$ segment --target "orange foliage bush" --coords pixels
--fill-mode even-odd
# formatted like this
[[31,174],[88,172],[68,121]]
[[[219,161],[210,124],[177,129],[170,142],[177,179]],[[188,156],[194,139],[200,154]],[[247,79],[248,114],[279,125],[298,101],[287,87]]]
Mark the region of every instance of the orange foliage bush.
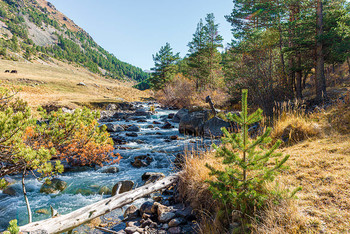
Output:
[[105,163],[117,163],[122,157],[118,154],[114,155],[112,152],[114,148],[112,139],[107,131],[105,126],[99,127],[97,120],[100,114],[85,108],[82,110],[77,110],[73,113],[63,113],[61,110],[47,114],[45,110],[40,109],[40,113],[42,120],[36,126],[27,128],[25,132],[24,139],[26,144],[34,148],[39,148],[43,147],[49,149],[54,149],[54,153],[53,156],[74,166],[91,165],[96,164],[101,166]]

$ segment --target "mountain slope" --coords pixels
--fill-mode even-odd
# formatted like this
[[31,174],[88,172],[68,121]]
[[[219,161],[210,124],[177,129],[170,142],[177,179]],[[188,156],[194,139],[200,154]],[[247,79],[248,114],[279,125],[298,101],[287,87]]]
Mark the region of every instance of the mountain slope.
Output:
[[66,62],[75,63],[88,69],[94,73],[121,80],[131,80],[140,82],[148,78],[149,74],[145,73],[141,69],[119,60],[96,43],[91,36],[67,17],[56,9],[51,3],[44,0],[0,0],[0,57],[12,60],[42,60],[49,61],[53,58]]

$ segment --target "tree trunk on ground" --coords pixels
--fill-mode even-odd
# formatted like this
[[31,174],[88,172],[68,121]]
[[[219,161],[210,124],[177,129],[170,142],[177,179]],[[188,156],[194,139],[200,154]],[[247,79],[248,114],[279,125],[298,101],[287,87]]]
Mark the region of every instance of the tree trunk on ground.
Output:
[[317,14],[317,29],[316,56],[316,69],[315,67],[316,75],[315,79],[316,91],[316,101],[320,101],[324,100],[327,96],[326,91],[326,85],[324,71],[324,63],[323,44],[322,40],[323,32],[323,5],[322,0],[317,0],[317,6],[316,10]]
[[26,233],[39,233],[39,231],[50,233],[59,233],[66,232],[75,228],[87,222],[103,215],[110,212],[115,209],[120,208],[124,206],[133,202],[138,199],[160,190],[168,187],[176,182],[178,178],[178,175],[172,175],[174,176],[169,176],[161,180],[143,186],[131,191],[127,192],[108,198],[87,206],[79,209],[68,214],[33,223],[20,227],[20,231]]

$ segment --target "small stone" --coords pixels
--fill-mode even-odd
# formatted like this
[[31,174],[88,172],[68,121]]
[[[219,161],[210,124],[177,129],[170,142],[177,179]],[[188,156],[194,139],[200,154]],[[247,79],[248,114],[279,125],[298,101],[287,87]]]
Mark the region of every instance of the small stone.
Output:
[[131,137],[138,137],[138,134],[134,132],[130,132],[132,133],[126,133],[126,136]]
[[153,200],[157,202],[161,202],[163,199],[163,197],[161,196],[155,196],[154,195]]
[[148,125],[147,128],[152,129],[150,128],[154,128],[154,125]]
[[158,125],[162,123],[158,121],[157,121],[153,121],[153,124],[157,124]]
[[142,215],[142,219],[146,220],[150,218],[152,216],[149,214],[145,213]]
[[144,119],[140,119],[136,121],[138,122],[136,123],[146,123],[148,121]]
[[152,212],[152,208],[154,204],[155,203],[151,202],[147,201],[148,202],[143,203],[140,208],[139,211],[140,209],[141,214],[147,213],[152,214],[152,213],[156,213],[157,212]]
[[154,226],[157,224],[150,219],[146,219],[148,220],[143,220],[145,221],[141,224],[141,228],[144,228],[148,226]]
[[171,113],[168,115],[168,119],[173,119],[173,118],[175,115],[175,113]]
[[167,222],[173,218],[175,217],[175,213],[171,212],[161,212],[159,216],[158,217],[159,222],[163,223]]
[[139,212],[138,208],[134,205],[132,205],[128,207],[125,211],[123,217],[126,218],[130,219],[135,218],[139,216]]
[[168,229],[168,233],[173,234],[181,234],[181,228],[179,227],[172,227]]
[[176,135],[172,136],[170,136],[170,139],[173,140],[178,140],[178,136]]
[[143,228],[141,228],[133,226],[134,227],[127,227],[125,228],[125,232],[128,234],[134,234],[138,232],[139,233],[143,233],[144,229],[143,231]]
[[170,129],[174,127],[168,122],[167,122],[160,128],[165,129]]
[[126,129],[126,131],[139,132],[140,131],[140,127],[136,125],[132,125]]
[[119,172],[119,168],[117,167],[111,167],[107,168],[101,171],[101,173],[118,173]]
[[182,218],[175,218],[171,220],[170,219],[169,226],[170,227],[176,227],[182,224],[186,223],[186,220]]
[[165,223],[166,224],[163,224],[162,228],[164,229],[168,229],[169,227],[169,225]]
[[131,165],[136,168],[147,167],[148,165],[147,163],[139,159],[135,159],[135,161],[131,162]]
[[117,124],[116,124],[109,123],[105,124],[107,128],[107,131],[110,132],[120,132],[124,131],[124,128],[121,126]]

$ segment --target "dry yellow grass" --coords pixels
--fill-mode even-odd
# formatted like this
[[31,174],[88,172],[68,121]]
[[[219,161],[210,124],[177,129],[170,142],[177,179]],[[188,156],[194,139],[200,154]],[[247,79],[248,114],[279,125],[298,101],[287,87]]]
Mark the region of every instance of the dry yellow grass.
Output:
[[[17,95],[27,101],[29,105],[34,107],[51,103],[54,103],[61,106],[74,107],[95,102],[120,102],[121,100],[130,101],[139,101],[150,96],[149,93],[132,88],[133,83],[122,82],[115,80],[102,77],[88,71],[84,68],[66,64],[58,61],[54,61],[50,63],[44,63],[35,62],[31,63],[25,62],[17,62],[4,60],[0,60],[0,81],[15,85],[23,90]],[[18,70],[17,74],[4,73],[5,70]],[[77,86],[81,81],[87,86]]]
[[[297,199],[284,198],[280,204],[268,203],[265,209],[259,212],[259,222],[253,222],[251,232],[257,233],[350,233],[350,137],[349,133],[341,135],[336,127],[339,126],[328,122],[330,115],[334,116],[334,111],[339,111],[340,105],[338,109],[305,118],[301,116],[289,116],[276,124],[275,136],[282,136],[276,132],[283,132],[289,125],[293,125],[300,129],[299,135],[293,135],[293,144],[279,150],[285,155],[289,154],[290,158],[285,164],[289,167],[276,177],[275,182],[268,184],[268,187],[275,188],[277,183],[280,191],[288,189],[292,190],[300,186],[302,190],[297,193]],[[195,155],[186,159],[187,165],[182,175],[180,190],[191,204],[197,209],[204,214],[201,229],[202,233],[222,233],[217,219],[219,206],[212,198],[208,190],[208,186],[204,181],[210,178],[208,174],[209,170],[205,167],[206,162],[218,169],[223,169],[223,164],[210,152],[203,155]],[[347,116],[348,106],[344,106],[342,117]],[[314,127],[315,121],[319,122],[318,127]]]

